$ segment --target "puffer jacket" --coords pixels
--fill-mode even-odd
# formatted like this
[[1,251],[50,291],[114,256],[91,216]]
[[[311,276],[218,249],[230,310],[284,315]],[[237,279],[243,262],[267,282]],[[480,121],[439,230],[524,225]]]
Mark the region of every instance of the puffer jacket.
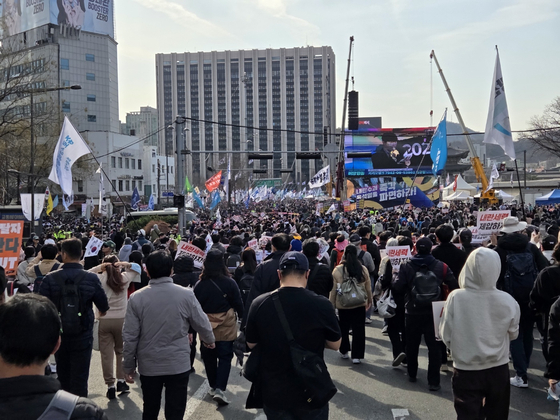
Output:
[[[96,274],[87,272],[85,277],[79,284],[80,299],[82,299],[86,309],[83,319],[84,325],[86,329],[83,333],[91,335],[93,330],[94,316],[92,306],[93,302],[102,314],[107,312],[109,308],[107,297],[99,279]],[[45,276],[38,293],[50,299],[58,308],[61,295],[61,289],[54,276],[59,276],[61,272],[67,279],[75,279],[83,274],[84,270],[81,264],[77,263],[65,263],[60,270],[50,273]]]
[[[51,377],[35,375],[27,375],[15,377],[0,379],[0,419],[21,420],[37,420],[45,410],[60,387],[59,381]],[[108,420],[102,409],[89,399],[85,398],[79,398],[70,418],[72,420]]]

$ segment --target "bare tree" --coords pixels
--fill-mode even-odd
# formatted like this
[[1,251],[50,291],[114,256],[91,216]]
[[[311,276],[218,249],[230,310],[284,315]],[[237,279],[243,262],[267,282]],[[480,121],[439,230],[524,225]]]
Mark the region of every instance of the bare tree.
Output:
[[525,138],[533,143],[538,147],[560,158],[560,96],[554,99],[546,108],[542,116],[534,116],[530,121],[530,125],[534,131],[528,134]]

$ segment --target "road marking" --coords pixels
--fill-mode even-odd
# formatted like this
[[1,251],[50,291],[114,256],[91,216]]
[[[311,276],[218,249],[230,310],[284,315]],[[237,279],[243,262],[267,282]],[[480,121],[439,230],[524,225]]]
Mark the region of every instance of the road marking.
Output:
[[210,389],[209,385],[208,380],[204,380],[202,384],[192,397],[188,398],[187,405],[184,417],[184,420],[188,420],[194,413]]
[[405,418],[409,416],[410,415],[408,409],[392,409],[393,420],[406,420]]

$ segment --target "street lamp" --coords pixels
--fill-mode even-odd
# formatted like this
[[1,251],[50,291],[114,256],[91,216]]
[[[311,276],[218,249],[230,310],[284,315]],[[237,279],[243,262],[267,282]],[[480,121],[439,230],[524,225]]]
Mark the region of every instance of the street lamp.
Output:
[[[35,151],[34,120],[34,94],[40,94],[50,92],[68,90],[80,90],[82,86],[78,85],[48,88],[24,90],[17,93],[22,94],[30,94],[30,134],[31,140],[30,155],[30,174],[28,174],[28,190],[31,194],[31,208],[32,220],[34,217],[34,209],[35,205],[34,200],[34,185],[31,181],[34,170]],[[30,235],[35,232],[35,221],[33,219],[31,224]]]

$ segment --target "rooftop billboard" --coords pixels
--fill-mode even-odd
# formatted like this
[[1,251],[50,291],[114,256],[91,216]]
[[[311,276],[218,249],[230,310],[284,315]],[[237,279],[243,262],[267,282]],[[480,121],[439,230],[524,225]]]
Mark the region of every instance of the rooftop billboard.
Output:
[[[381,177],[385,176],[392,177],[413,176],[418,169],[418,175],[430,175],[432,171],[432,161],[430,157],[430,143],[434,128],[424,128],[384,129],[371,129],[366,133],[346,133],[345,138],[345,176],[350,177]],[[348,157],[348,153],[365,153],[370,155],[361,157]]]
[[2,21],[0,27],[0,38],[5,38],[50,23],[57,25],[64,25],[84,31],[107,35],[114,38],[113,15],[113,0],[2,0],[0,6]]

